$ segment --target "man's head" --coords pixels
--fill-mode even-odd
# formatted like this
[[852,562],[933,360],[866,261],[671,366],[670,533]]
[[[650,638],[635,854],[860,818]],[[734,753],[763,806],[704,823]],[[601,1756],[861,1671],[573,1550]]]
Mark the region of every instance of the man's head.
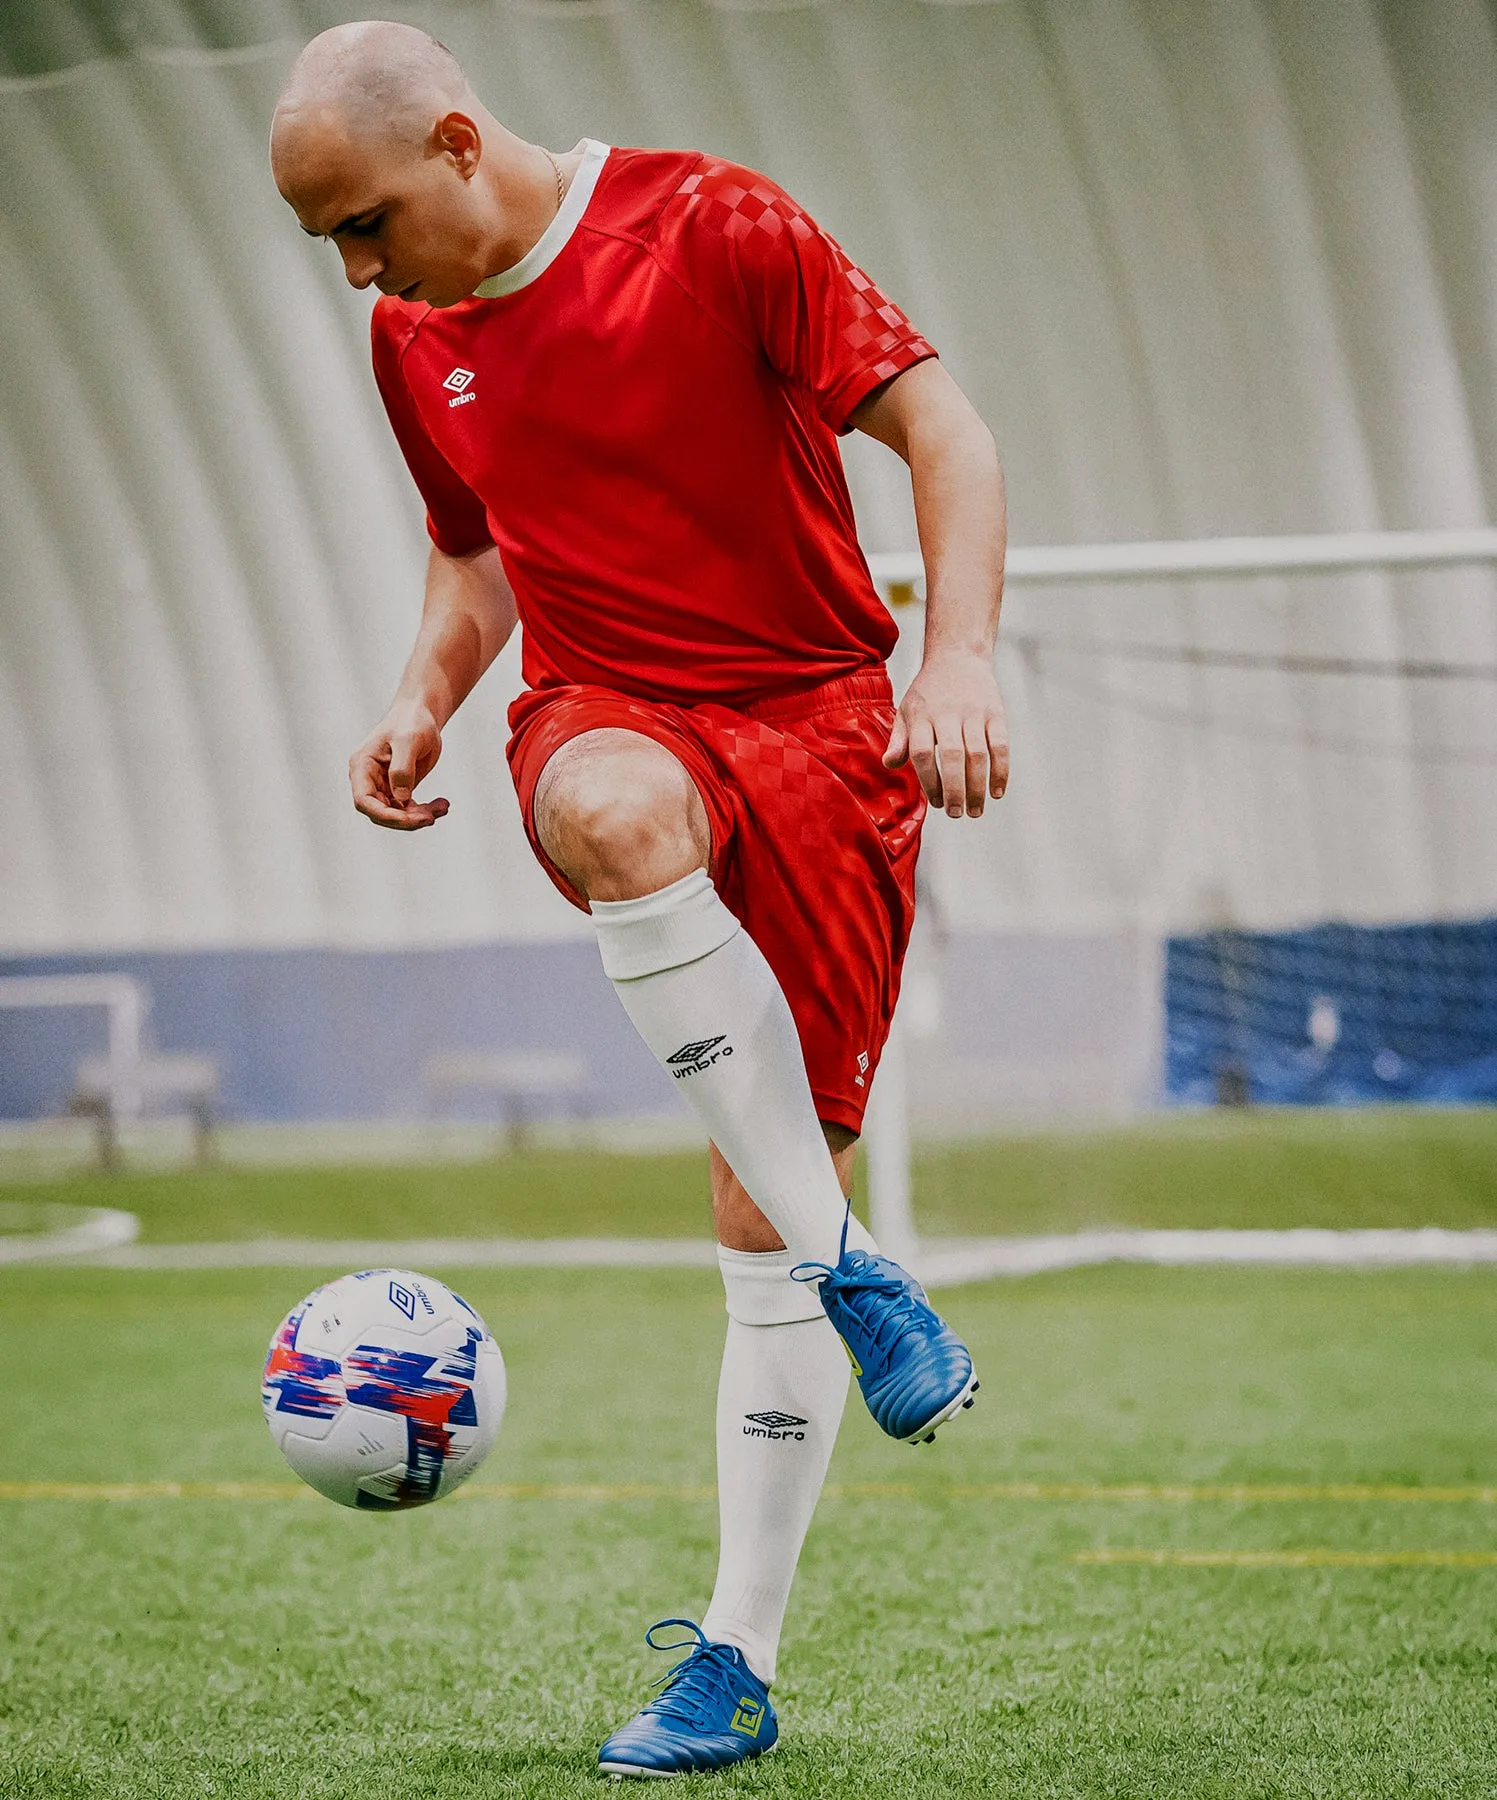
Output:
[[282,90],[271,129],[271,167],[278,187],[309,233],[330,238],[340,249],[349,282],[441,306],[453,304],[529,247],[525,240],[535,208],[532,180],[519,153],[529,148],[498,125],[477,100],[453,54],[427,34],[403,24],[369,21],[335,27],[311,41],[297,59]]

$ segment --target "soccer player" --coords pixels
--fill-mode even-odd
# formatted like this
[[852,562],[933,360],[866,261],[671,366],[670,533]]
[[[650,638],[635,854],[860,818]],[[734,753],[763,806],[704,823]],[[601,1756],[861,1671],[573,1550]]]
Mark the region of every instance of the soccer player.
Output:
[[[509,760],[530,844],[560,892],[593,916],[604,968],[637,1029],[709,1131],[714,1212],[729,1319],[716,1418],[722,1544],[715,1593],[690,1646],[658,1697],[603,1744],[599,1768],[613,1775],[665,1775],[726,1765],[768,1749],[778,1733],[769,1693],[790,1584],[837,1433],[852,1367],[874,1419],[895,1438],[921,1442],[970,1403],[978,1385],[966,1347],[849,1212],[852,1151],[893,1009],[913,910],[915,860],[926,801],[975,818],[1007,784],[1007,739],[992,665],[1005,545],[1003,487],[992,437],[910,321],[787,194],[764,176],[709,154],[581,145],[560,156],[508,132],[479,102],[450,52],[410,26],[373,22],[335,28],[308,44],[289,76],[272,125],[272,172],[307,232],[333,241],[354,287],[376,286],[372,362],[392,426],[426,506],[432,544],[420,632],[391,708],[349,764],[355,806],[380,826],[428,829],[448,806],[415,794],[438,760],[443,727],[519,624],[526,689],[512,706]],[[854,427],[889,445],[909,463],[928,586],[925,660],[897,712],[883,665],[897,635],[860,554],[836,437]]]

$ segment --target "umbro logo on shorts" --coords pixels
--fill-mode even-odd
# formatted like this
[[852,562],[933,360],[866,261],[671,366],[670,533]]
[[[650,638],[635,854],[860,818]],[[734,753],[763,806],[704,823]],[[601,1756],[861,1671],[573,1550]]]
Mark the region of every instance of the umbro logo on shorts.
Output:
[[805,1431],[796,1428],[805,1426],[808,1421],[802,1418],[775,1410],[745,1415],[744,1435],[774,1440],[791,1439],[804,1441]]
[[454,397],[448,403],[450,408],[476,400],[476,395],[467,391],[470,384],[475,380],[475,372],[461,367],[455,367],[443,381],[442,386],[453,393]]
[[725,1042],[725,1034],[687,1043],[665,1060],[675,1079],[682,1079],[693,1074],[703,1072],[719,1059],[733,1054],[733,1047]]

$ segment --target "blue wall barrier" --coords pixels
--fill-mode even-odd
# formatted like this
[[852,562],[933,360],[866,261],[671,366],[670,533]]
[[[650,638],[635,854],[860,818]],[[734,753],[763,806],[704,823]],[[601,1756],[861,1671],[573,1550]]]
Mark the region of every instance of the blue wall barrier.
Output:
[[[585,1059],[592,1079],[583,1111],[591,1115],[685,1114],[672,1086],[637,1037],[602,972],[594,944],[583,942],[380,953],[320,949],[56,956],[0,960],[0,975],[118,972],[142,979],[152,997],[147,1043],[157,1052],[211,1055],[221,1068],[221,1115],[242,1120],[396,1119],[426,1116],[423,1068],[431,1056],[468,1051],[567,1051]],[[64,1110],[78,1057],[106,1050],[106,1027],[102,1010],[0,1010],[0,1119],[54,1116]],[[493,1109],[478,1101],[443,1111],[446,1116],[493,1116]]]
[[1266,934],[1223,931],[1169,940],[1166,959],[1166,1095],[1175,1102],[1248,1101],[1270,1104],[1353,1104],[1387,1100],[1453,1104],[1497,1102],[1497,918],[1467,923],[1435,923],[1373,928],[1331,923],[1300,931]]

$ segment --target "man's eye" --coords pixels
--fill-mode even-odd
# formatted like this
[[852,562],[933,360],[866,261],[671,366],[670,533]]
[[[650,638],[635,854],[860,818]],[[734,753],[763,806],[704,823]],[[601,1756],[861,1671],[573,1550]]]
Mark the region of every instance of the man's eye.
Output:
[[383,214],[360,222],[349,227],[349,235],[364,237],[371,237],[377,234],[383,223]]

